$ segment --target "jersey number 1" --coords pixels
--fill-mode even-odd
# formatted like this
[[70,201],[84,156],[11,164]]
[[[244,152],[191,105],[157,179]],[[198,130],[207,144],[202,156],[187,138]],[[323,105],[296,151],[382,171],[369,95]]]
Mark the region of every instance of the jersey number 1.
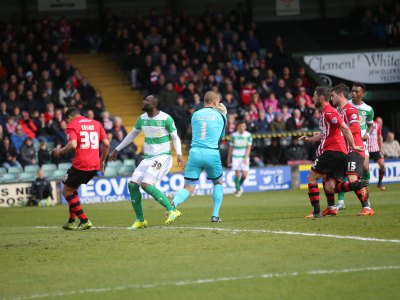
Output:
[[80,148],[83,149],[90,149],[88,148],[95,149],[99,149],[99,140],[98,133],[94,131],[86,132],[88,131],[81,131],[80,134],[81,139],[81,143]]

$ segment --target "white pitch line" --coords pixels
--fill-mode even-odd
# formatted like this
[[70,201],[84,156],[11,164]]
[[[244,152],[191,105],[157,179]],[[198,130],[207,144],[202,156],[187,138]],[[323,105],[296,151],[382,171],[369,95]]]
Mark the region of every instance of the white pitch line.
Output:
[[[375,242],[400,243],[400,239],[388,239],[368,237],[328,234],[308,232],[298,232],[288,231],[274,230],[252,229],[241,229],[219,228],[203,227],[177,226],[179,227],[173,226],[168,227],[162,226],[158,226],[154,227],[150,227],[149,229],[178,229],[193,230],[216,231],[221,231],[233,233],[239,233],[243,232],[252,233],[262,233],[284,235],[294,235],[316,237],[320,237],[340,239],[356,240],[360,241]],[[97,227],[93,227],[93,229],[113,229],[124,230],[128,227],[115,227],[99,226]],[[54,226],[34,226],[29,228],[40,229],[60,229],[60,227]]]
[[263,279],[287,277],[295,277],[305,275],[319,275],[343,273],[348,273],[372,271],[395,270],[400,270],[400,265],[389,265],[387,266],[381,266],[362,268],[345,269],[335,270],[315,270],[304,272],[267,273],[263,274],[231,277],[210,278],[193,280],[186,280],[171,282],[142,284],[144,285],[136,284],[123,286],[119,286],[103,288],[91,288],[78,290],[53,292],[40,294],[35,294],[11,298],[3,298],[3,300],[27,300],[45,298],[53,298],[74,295],[79,295],[91,293],[96,293],[111,292],[130,289],[149,289],[161,287],[176,286],[182,286],[204,284],[209,284],[221,282],[246,280],[253,279]]

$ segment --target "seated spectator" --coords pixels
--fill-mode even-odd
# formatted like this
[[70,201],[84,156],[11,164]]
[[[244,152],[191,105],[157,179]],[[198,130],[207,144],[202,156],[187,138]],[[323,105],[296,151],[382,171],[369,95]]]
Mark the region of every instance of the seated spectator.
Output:
[[278,112],[275,117],[274,119],[270,124],[270,130],[273,132],[282,132],[287,131],[286,123],[283,118],[282,114]]
[[[37,176],[33,182],[32,185],[32,199],[27,202],[26,206],[36,205],[47,206],[51,205],[54,200],[52,187],[50,181],[44,176],[44,172],[43,169],[39,168],[37,172]],[[50,197],[51,201],[49,199]]]
[[247,111],[245,111],[243,115],[243,120],[246,122],[247,126],[247,131],[249,131],[251,133],[256,133],[258,130],[257,125],[257,121],[259,120],[252,120],[249,112]]
[[102,120],[101,121],[101,122],[106,132],[108,132],[112,130],[113,126],[113,122],[110,117],[110,115],[108,111],[105,111],[101,113]]
[[263,110],[262,109],[259,113],[259,117],[256,124],[258,131],[257,129],[257,133],[265,133],[269,131],[269,127],[270,123],[268,121],[265,117],[265,111]]
[[40,113],[39,117],[36,119],[35,120],[35,124],[37,128],[36,138],[40,141],[54,141],[54,138],[52,134],[52,130],[48,123],[46,123],[45,119],[45,115],[44,113]]
[[174,119],[178,134],[182,141],[185,141],[187,136],[187,128],[189,123],[188,112],[188,107],[183,97],[179,96],[177,99],[176,104],[171,107],[171,117]]
[[385,157],[388,158],[400,158],[400,145],[398,141],[396,140],[393,132],[388,132],[387,135],[386,140],[384,143],[384,149]]
[[[7,105],[5,101],[1,101],[0,104],[0,125],[4,125],[3,126],[6,124],[7,120],[10,116],[7,110]],[[0,101],[1,99],[1,94],[0,96]]]
[[59,95],[58,104],[60,107],[64,107],[69,106],[71,102],[73,99],[73,97],[77,91],[72,85],[72,82],[69,80],[65,82],[64,87],[59,90]]
[[269,124],[275,119],[275,115],[276,115],[273,111],[273,110],[272,106],[268,106],[266,109],[265,118]]
[[267,107],[271,106],[272,108],[272,110],[275,114],[278,110],[278,104],[279,104],[274,92],[272,92],[263,100],[264,104],[264,108],[267,109]]
[[167,82],[165,86],[163,88],[160,93],[161,102],[162,108],[163,106],[164,111],[168,113],[171,106],[175,104],[177,99],[178,95],[174,87],[172,82]]
[[127,133],[125,126],[122,124],[122,120],[119,116],[115,117],[113,121],[113,125],[112,132],[115,137],[118,131],[122,131],[124,137],[126,137]]
[[300,130],[306,127],[307,126],[307,122],[305,121],[304,117],[301,116],[301,113],[299,109],[295,109],[293,112],[293,116],[286,121],[286,126],[288,131],[295,131]]
[[281,112],[283,118],[286,123],[288,119],[292,117],[292,115],[289,111],[289,109],[287,105],[282,105]]
[[0,161],[2,166],[6,168],[13,167],[17,167],[22,168],[22,166],[18,160],[17,159],[18,153],[16,149],[7,136],[6,135],[1,143],[0,141]]
[[267,165],[275,165],[284,163],[284,151],[282,147],[280,145],[279,138],[272,138],[271,140],[271,144],[265,148],[264,155],[264,163]]
[[14,133],[10,135],[10,140],[12,144],[15,148],[17,152],[18,153],[19,153],[21,149],[23,144],[27,137],[25,133],[23,132],[22,127],[22,126],[18,124]]
[[305,106],[308,107],[313,108],[314,106],[311,96],[306,93],[306,88],[304,87],[300,87],[298,93],[295,97],[295,105],[298,106],[299,106],[300,97],[301,99],[302,97],[305,101]]
[[36,125],[30,117],[29,112],[25,111],[23,111],[22,114],[23,118],[18,121],[18,125],[20,125],[23,131],[26,135],[28,137],[32,139],[34,139],[36,136],[37,131],[37,127]]
[[21,162],[23,166],[30,165],[36,165],[37,163],[36,156],[36,152],[35,147],[34,147],[32,138],[28,137],[27,137],[22,146],[20,152],[20,162]]
[[222,98],[222,103],[226,106],[228,115],[229,114],[237,114],[238,112],[239,103],[238,103],[237,99],[235,99],[233,94],[229,92],[226,92],[223,99]]
[[285,158],[287,162],[290,161],[308,160],[308,155],[307,150],[305,146],[299,144],[298,137],[293,136],[291,140],[291,143],[288,148],[285,149]]
[[310,119],[309,118],[308,126],[309,130],[319,130],[319,127],[320,113],[318,109],[315,109],[313,113]]
[[236,131],[236,127],[237,125],[236,120],[237,114],[234,114],[228,113],[227,118],[226,133],[229,135],[235,132]]
[[253,83],[249,81],[248,81],[246,82],[245,82],[241,89],[240,94],[242,105],[247,106],[250,104],[252,97],[257,91],[256,90],[253,86]]
[[41,141],[40,146],[38,153],[38,164],[40,167],[44,164],[47,164],[52,163],[52,157],[50,153],[47,149],[47,144],[46,142],[42,142]]
[[5,131],[8,133],[6,134],[11,134],[15,133],[17,125],[17,123],[15,121],[14,117],[11,116],[10,118],[9,116],[5,125]]
[[281,107],[285,105],[289,107],[289,108],[293,108],[295,106],[294,101],[294,99],[292,94],[290,90],[291,89],[287,89],[284,93],[279,99],[279,104]]
[[252,120],[258,120],[260,111],[264,110],[263,104],[261,101],[260,95],[257,93],[252,96],[252,99],[248,110],[250,113],[250,115]]

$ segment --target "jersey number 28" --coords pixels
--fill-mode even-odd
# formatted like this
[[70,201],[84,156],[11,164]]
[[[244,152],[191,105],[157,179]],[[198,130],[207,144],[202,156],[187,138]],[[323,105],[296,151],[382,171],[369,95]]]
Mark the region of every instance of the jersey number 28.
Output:
[[99,149],[99,137],[97,132],[93,131],[88,132],[86,131],[81,131],[80,134],[81,141],[80,148],[83,149],[90,149],[88,148],[95,149]]

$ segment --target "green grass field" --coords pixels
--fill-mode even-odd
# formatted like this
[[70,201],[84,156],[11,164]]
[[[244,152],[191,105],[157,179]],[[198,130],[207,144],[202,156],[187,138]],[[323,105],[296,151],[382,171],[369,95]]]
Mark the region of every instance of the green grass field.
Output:
[[[0,298],[7,299],[293,299],[400,299],[400,185],[391,184],[384,193],[372,188],[371,199],[377,215],[370,217],[356,217],[360,205],[353,194],[347,196],[347,207],[339,216],[307,221],[303,217],[311,211],[306,190],[299,190],[246,194],[239,198],[229,195],[225,197],[221,212],[222,224],[210,223],[211,197],[194,197],[179,207],[184,215],[169,227],[164,226],[164,210],[153,200],[144,200],[144,212],[150,228],[133,232],[124,229],[134,221],[130,202],[86,205],[85,210],[95,227],[88,231],[65,232],[60,228],[68,218],[67,206],[0,209],[1,236],[0,263]],[[326,202],[322,195],[322,209]]]

